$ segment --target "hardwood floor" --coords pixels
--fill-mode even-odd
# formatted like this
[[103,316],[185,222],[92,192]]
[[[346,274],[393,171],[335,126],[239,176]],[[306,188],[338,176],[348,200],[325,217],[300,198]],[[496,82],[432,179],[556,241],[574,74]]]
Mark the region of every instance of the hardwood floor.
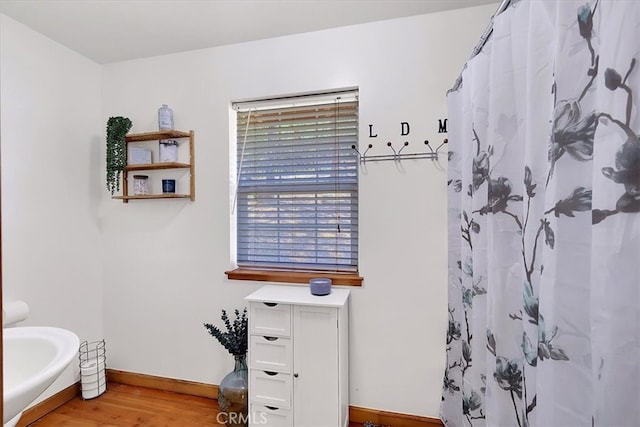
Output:
[[[104,394],[97,398],[85,401],[77,397],[30,425],[30,427],[151,427],[198,427],[223,426],[224,416],[218,417],[220,410],[216,400],[206,398],[136,386],[127,385],[116,383],[108,383],[108,389]],[[361,427],[362,424],[351,423],[350,427]]]
[[109,383],[107,392],[97,398],[89,400],[83,400],[77,397],[29,426],[46,427],[50,426],[65,427],[136,427],[140,426],[169,427],[219,426],[223,425],[216,420],[219,410],[216,400],[188,395],[163,391],[147,388],[113,383]]

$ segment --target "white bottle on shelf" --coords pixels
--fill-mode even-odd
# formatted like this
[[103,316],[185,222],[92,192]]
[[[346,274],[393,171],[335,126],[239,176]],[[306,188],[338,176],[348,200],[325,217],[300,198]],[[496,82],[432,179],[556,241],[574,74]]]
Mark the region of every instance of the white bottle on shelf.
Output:
[[158,118],[159,130],[171,130],[174,128],[173,111],[169,108],[167,104],[163,104],[158,110]]

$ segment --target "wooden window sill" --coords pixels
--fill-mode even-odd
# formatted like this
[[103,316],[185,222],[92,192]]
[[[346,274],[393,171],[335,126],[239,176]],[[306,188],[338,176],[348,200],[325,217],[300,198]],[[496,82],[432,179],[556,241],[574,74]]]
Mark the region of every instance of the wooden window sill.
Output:
[[332,279],[332,284],[342,286],[361,286],[364,278],[355,273],[321,272],[308,272],[275,270],[264,270],[256,269],[238,268],[225,272],[229,280],[263,281],[308,284],[310,279],[315,278],[328,278]]

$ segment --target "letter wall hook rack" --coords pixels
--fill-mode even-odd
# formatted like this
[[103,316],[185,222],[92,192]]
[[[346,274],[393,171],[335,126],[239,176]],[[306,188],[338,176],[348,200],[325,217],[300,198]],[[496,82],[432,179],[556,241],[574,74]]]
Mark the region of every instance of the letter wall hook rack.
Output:
[[400,162],[403,159],[429,159],[437,161],[440,148],[444,145],[448,143],[448,139],[444,139],[444,141],[434,150],[427,139],[423,143],[428,147],[429,151],[417,153],[401,153],[410,143],[406,140],[400,149],[396,150],[391,142],[387,142],[387,146],[392,150],[393,154],[373,155],[368,155],[369,150],[373,148],[373,144],[368,144],[367,149],[362,153],[360,153],[355,144],[351,147],[357,154],[360,163],[363,163],[375,161],[386,161],[391,160]]

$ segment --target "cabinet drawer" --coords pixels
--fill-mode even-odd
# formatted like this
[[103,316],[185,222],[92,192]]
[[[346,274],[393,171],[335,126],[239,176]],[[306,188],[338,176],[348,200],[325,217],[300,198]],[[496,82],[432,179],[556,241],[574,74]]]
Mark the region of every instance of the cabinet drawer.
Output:
[[290,409],[261,405],[251,405],[250,412],[251,416],[250,421],[250,426],[286,427],[293,427],[293,417]]
[[287,373],[291,373],[291,368],[292,348],[290,338],[265,336],[259,335],[251,335],[249,353],[250,357],[249,364],[251,368],[266,371],[271,371]]
[[257,370],[251,369],[249,373],[249,384],[250,402],[281,408],[291,408],[291,399],[292,387],[290,374]]
[[282,304],[258,302],[254,302],[250,304],[250,315],[251,333],[256,335],[271,336],[278,336],[289,337],[291,333],[291,306],[287,304]]

